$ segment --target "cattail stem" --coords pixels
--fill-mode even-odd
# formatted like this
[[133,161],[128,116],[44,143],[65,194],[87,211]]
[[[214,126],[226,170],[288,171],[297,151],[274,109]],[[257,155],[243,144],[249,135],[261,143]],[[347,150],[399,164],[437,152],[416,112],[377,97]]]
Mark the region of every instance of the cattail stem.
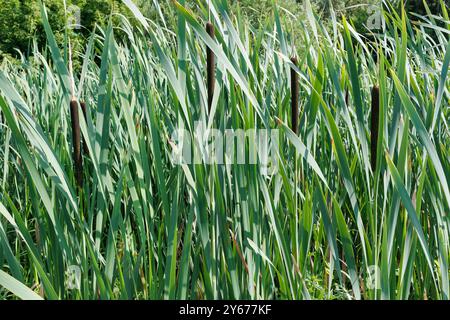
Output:
[[[208,112],[212,111],[211,110],[212,103],[214,94],[215,80],[215,58],[214,54],[211,49],[207,46],[207,78],[208,100]],[[214,39],[214,27],[212,23],[211,22],[207,22],[206,26],[206,30],[210,37]]]
[[[82,110],[85,121],[87,122],[87,115],[86,106],[85,102],[81,102],[80,105],[80,106]],[[84,135],[82,139],[83,145],[83,151],[86,156],[89,156],[89,152]]]
[[[291,125],[292,131],[296,134],[298,134],[298,124],[299,112],[298,108],[299,102],[299,86],[298,75],[294,68],[291,68]],[[295,56],[291,58],[291,62],[296,66],[298,65],[298,61],[296,57]]]
[[377,156],[378,135],[379,117],[379,86],[373,86],[371,94],[372,98],[371,111],[371,167],[374,172],[376,168]]
[[75,100],[71,100],[70,105],[71,118],[72,128],[73,154],[73,158],[75,170],[75,177],[77,186],[81,188],[83,183],[83,170],[82,166],[81,143],[81,135],[79,121],[78,102]]

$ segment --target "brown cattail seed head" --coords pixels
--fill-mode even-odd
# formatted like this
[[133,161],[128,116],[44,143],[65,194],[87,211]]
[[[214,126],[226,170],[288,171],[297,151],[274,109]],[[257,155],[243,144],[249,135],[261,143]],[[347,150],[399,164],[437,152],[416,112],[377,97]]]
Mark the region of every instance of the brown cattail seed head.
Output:
[[[215,82],[215,58],[214,54],[211,49],[207,47],[207,78],[208,100],[208,111],[212,110],[211,109],[214,94]],[[209,36],[214,39],[214,27],[212,23],[211,22],[207,22],[206,26],[206,30]]]
[[372,89],[371,96],[372,100],[371,103],[371,166],[373,171],[375,171],[376,167],[377,152],[378,136],[379,114],[379,87],[375,85]]
[[82,155],[81,154],[81,135],[80,130],[79,119],[78,104],[76,100],[71,100],[70,104],[70,108],[72,129],[73,154],[73,158],[75,170],[75,177],[77,186],[81,188],[83,183]]
[[[291,127],[292,131],[296,134],[298,134],[299,103],[299,88],[298,75],[294,68],[291,68]],[[294,56],[292,57],[291,58],[291,62],[296,66],[298,66],[298,62],[297,58]]]

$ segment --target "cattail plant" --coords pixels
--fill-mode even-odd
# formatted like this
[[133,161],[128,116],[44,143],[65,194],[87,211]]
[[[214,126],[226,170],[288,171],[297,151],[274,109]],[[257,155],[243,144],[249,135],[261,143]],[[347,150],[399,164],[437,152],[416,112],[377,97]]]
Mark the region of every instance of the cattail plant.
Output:
[[[293,132],[297,134],[298,134],[298,124],[299,112],[298,108],[299,100],[299,88],[298,75],[294,68],[291,68],[291,127]],[[292,58],[291,56],[291,61],[296,67],[298,65],[298,61],[296,57],[294,56]]]
[[[214,54],[211,49],[207,46],[207,80],[208,102],[208,111],[210,112],[212,104],[214,94],[215,80],[215,58]],[[206,25],[206,30],[210,37],[214,39],[214,27],[213,25],[209,20]]]
[[77,186],[81,188],[83,183],[83,174],[81,148],[81,135],[79,121],[78,102],[73,98],[70,103],[70,107],[72,130],[73,153],[73,157],[75,172],[75,178]]
[[375,171],[377,158],[378,131],[379,117],[379,87],[375,85],[372,89],[371,94],[372,99],[371,106],[371,162],[371,166],[373,171]]

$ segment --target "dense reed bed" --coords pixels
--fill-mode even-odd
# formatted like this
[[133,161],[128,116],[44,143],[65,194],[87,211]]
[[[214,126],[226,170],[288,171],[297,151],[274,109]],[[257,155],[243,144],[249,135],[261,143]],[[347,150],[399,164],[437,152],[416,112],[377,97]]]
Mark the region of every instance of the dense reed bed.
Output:
[[[383,8],[385,30],[367,37],[356,32],[348,21],[333,18],[329,29],[309,10],[307,22],[293,19],[293,23],[304,24],[304,33],[293,35],[282,28],[280,15],[288,14],[275,5],[259,31],[229,13],[226,0],[214,0],[209,8],[202,0],[194,10],[185,9],[184,1],[172,2],[178,15],[177,30],[168,30],[162,15],[158,21],[148,21],[130,1],[126,1],[141,26],[134,30],[129,21],[94,29],[84,52],[71,52],[69,43],[56,43],[43,6],[41,13],[49,45],[14,65],[5,60],[0,69],[0,274],[0,298],[99,299],[449,299],[449,270],[450,156],[449,105],[450,21],[443,1],[443,16],[431,15],[409,20],[406,13]],[[178,147],[171,134],[180,127],[194,137],[196,122],[207,128],[279,130],[279,142],[276,146],[277,170],[261,174],[261,164],[176,164],[171,154]],[[83,61],[79,71],[71,71],[70,57]]]

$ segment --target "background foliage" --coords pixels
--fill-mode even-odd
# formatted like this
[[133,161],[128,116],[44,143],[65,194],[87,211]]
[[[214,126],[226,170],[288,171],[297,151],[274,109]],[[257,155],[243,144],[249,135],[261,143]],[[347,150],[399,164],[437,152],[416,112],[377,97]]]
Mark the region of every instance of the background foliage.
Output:
[[[36,40],[40,47],[46,42],[39,14],[38,0],[0,0],[0,58],[5,55],[19,56],[17,50],[26,54],[31,50],[32,40]],[[43,0],[49,12],[49,21],[58,42],[64,37],[64,29],[67,19],[64,8],[76,4],[81,10],[81,21],[82,29],[73,31],[70,35],[75,49],[81,49],[85,44],[86,38],[92,31],[95,24],[104,26],[112,12],[125,15],[135,23],[130,12],[121,0]],[[335,10],[338,15],[346,15],[354,24],[357,31],[364,31],[364,24],[368,16],[368,7],[380,0],[312,0],[312,5],[319,17],[327,22],[323,25],[331,24],[329,20],[331,7]],[[241,12],[243,17],[255,28],[260,28],[262,23],[267,19],[267,12],[270,12],[274,0],[231,0],[230,10],[234,13]],[[158,19],[158,8],[162,12],[172,30],[176,24],[176,15],[170,4],[172,0],[157,1],[159,8],[155,7],[155,1],[137,0],[136,3],[146,17]],[[277,0],[278,5],[298,17],[304,16],[303,0]],[[426,13],[422,0],[406,0],[406,11],[422,15]],[[298,29],[303,26],[293,23],[289,16],[281,12],[280,16],[285,27],[295,33],[300,33]],[[440,13],[439,1],[428,1],[428,5],[432,13]],[[186,6],[193,8],[199,5],[202,1],[194,0],[188,0]]]

